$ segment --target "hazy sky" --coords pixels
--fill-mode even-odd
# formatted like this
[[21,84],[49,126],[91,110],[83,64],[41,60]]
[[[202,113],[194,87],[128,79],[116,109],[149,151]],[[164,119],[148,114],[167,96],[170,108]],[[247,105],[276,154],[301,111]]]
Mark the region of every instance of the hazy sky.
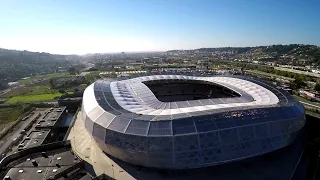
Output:
[[80,54],[99,52],[146,51],[178,49],[190,49],[203,47],[248,46],[298,43],[320,45],[320,0],[183,0],[19,0],[0,0],[0,47],[4,48],[45,52],[67,54],[73,53]]

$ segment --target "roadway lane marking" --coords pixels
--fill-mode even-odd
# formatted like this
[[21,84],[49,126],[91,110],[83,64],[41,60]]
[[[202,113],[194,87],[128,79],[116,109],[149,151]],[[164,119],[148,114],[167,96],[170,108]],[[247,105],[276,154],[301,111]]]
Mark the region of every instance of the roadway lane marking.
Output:
[[318,106],[308,103],[301,101],[299,101],[303,104],[304,104],[315,107],[320,109],[320,106]]

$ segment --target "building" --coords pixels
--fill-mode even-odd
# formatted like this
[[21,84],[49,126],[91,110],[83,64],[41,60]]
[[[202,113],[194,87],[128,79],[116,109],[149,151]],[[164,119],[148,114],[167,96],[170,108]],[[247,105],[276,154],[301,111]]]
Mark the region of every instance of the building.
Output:
[[66,107],[59,107],[57,108],[52,108],[47,112],[43,118],[38,121],[35,128],[38,129],[47,128],[52,129],[50,128],[55,128],[58,121],[62,119],[66,114]]
[[210,66],[210,64],[208,60],[200,60],[197,62],[196,69],[199,71],[208,71],[206,70],[211,69]]
[[315,91],[303,90],[299,90],[299,95],[308,99],[312,101],[320,101],[320,95],[319,93]]
[[19,85],[19,82],[10,82],[9,81],[8,86],[13,87]]
[[27,148],[34,147],[41,145],[43,143],[50,132],[50,130],[48,129],[44,129],[42,130],[34,130],[32,131],[28,134],[27,135],[18,146],[18,150],[20,151]]
[[65,94],[60,97],[59,96],[58,102],[59,106],[65,106],[67,110],[72,111],[76,111],[80,105],[82,101],[82,99],[83,93],[75,93],[71,94]]
[[37,146],[30,147],[27,149],[22,150],[18,153],[7,156],[0,162],[0,178],[5,180],[28,179],[32,180],[55,179],[80,179],[86,177],[85,179],[91,179],[89,175],[83,170],[83,161],[74,155],[74,154],[71,150],[70,143],[68,142],[60,141],[55,143]]
[[298,133],[305,123],[304,107],[287,92],[263,81],[251,78],[236,76],[159,75],[151,75],[116,81],[98,81],[90,85],[84,92],[81,112],[85,127],[95,140],[98,146],[106,153],[118,159],[132,164],[163,169],[188,169],[212,166],[228,162],[236,161],[272,152],[287,146],[295,140]]

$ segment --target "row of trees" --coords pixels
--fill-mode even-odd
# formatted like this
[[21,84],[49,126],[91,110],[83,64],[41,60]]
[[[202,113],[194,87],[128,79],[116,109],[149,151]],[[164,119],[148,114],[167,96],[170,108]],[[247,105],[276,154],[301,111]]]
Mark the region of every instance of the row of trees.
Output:
[[239,62],[215,62],[213,63],[216,67],[218,65],[222,65],[230,67],[245,69],[255,70],[267,73],[273,74],[290,78],[293,78],[294,80],[291,84],[291,88],[296,89],[307,86],[306,81],[316,82],[315,87],[314,85],[314,90],[319,91],[320,91],[320,81],[315,77],[302,74],[295,73],[286,71],[277,70],[272,67],[265,66],[252,64]]
[[[300,74],[292,72],[284,71],[275,69],[272,67],[265,66],[252,64],[247,63],[235,62],[231,62],[228,64],[232,67],[240,67],[244,69],[248,69],[255,70],[267,73],[273,74],[290,78],[296,79],[300,79],[304,81],[318,82],[316,81],[318,80],[316,77],[310,76],[304,74]],[[227,64],[229,63],[225,63],[223,64]]]

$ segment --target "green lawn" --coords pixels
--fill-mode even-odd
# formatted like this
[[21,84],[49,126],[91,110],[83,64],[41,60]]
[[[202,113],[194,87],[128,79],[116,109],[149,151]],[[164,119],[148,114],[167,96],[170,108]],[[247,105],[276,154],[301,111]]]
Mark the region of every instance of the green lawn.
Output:
[[51,94],[41,94],[37,95],[21,96],[17,96],[10,98],[5,102],[11,104],[13,103],[24,102],[32,102],[43,101],[52,100],[56,97],[58,97],[62,95],[61,93],[55,93]]
[[32,108],[30,105],[16,105],[18,106],[10,107],[0,107],[0,139],[1,139],[3,135],[4,135],[13,127],[19,122],[22,117],[26,115]]
[[18,117],[22,115],[22,113],[26,111],[28,109],[30,109],[30,107],[25,105],[17,105],[19,106],[11,107],[1,107],[0,110],[0,124],[3,124],[17,120]]
[[54,89],[49,89],[51,88],[47,85],[43,86],[39,86],[27,87],[16,89],[0,96],[0,97],[4,97],[9,98],[7,97],[22,96],[27,96],[34,95],[47,94],[58,93],[58,90]]

